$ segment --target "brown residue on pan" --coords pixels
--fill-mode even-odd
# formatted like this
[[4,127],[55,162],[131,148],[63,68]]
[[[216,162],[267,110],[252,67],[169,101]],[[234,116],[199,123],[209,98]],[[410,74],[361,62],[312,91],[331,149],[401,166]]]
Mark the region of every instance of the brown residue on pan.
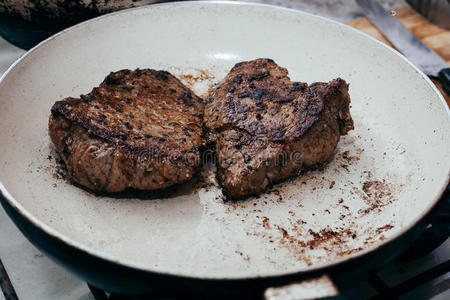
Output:
[[342,152],[341,157],[350,164],[355,161],[361,160],[360,159],[359,155],[365,150],[359,149],[357,149],[357,154],[358,155],[354,156],[351,155],[349,150]]
[[[288,228],[277,225],[273,226],[281,233],[278,242],[279,246],[286,249],[300,260],[302,260],[309,265],[313,262],[313,256],[307,252],[313,250],[324,250],[327,256],[338,256],[343,255],[350,250],[346,249],[348,241],[357,238],[356,234],[352,229],[343,227],[334,229],[329,228],[325,228],[315,231],[311,229],[305,230],[298,226],[293,226]],[[272,235],[270,240],[273,240]]]
[[272,228],[270,227],[269,218],[265,217],[263,217],[263,218],[263,223],[262,223],[264,228],[268,229]]
[[362,184],[362,191],[365,193],[361,196],[365,200],[369,207],[365,209],[362,209],[358,212],[361,214],[366,214],[371,212],[375,210],[378,211],[383,207],[392,203],[395,199],[393,195],[393,189],[391,184],[387,183],[385,179],[379,180],[367,181]]
[[336,245],[342,242],[345,237],[351,236],[355,236],[354,232],[347,228],[337,231],[329,229],[321,229],[320,231],[316,232],[310,229],[308,232],[313,238],[305,242],[299,243],[301,245],[305,247],[309,247],[311,249],[317,248],[320,245],[324,243],[330,243]]
[[[274,246],[274,251],[282,251],[287,250],[288,255],[292,256],[308,265],[323,261],[329,261],[336,258],[343,257],[358,252],[387,238],[384,233],[395,227],[390,219],[387,225],[361,228],[357,220],[370,212],[381,212],[383,207],[388,205],[396,200],[397,191],[396,186],[388,177],[376,180],[370,170],[361,173],[361,181],[348,183],[352,189],[351,198],[363,200],[369,207],[356,213],[346,204],[351,205],[352,199],[343,197],[335,199],[322,213],[318,211],[312,212],[313,217],[319,218],[325,214],[337,218],[339,223],[330,220],[331,226],[315,226],[314,222],[308,223],[297,217],[295,212],[291,210],[287,211],[285,219],[279,222],[271,220],[266,216],[262,217],[262,226],[248,231],[248,235],[261,238]],[[318,178],[314,175],[302,179],[310,190],[323,190],[328,189],[330,185],[336,185],[331,180],[327,182],[326,177]],[[278,195],[286,197],[282,184],[277,187],[278,192],[268,192],[273,196],[267,199],[272,203],[276,203]],[[253,218],[249,214],[247,220]],[[351,159],[352,163],[358,159]],[[340,162],[335,166],[339,168]]]
[[332,189],[334,187],[335,183],[334,179],[330,184],[329,188]]
[[276,200],[277,203],[281,203],[284,202],[283,196],[279,189],[275,188],[272,187],[263,194],[268,195],[272,194],[275,195],[277,199]]
[[[266,229],[276,229],[278,232],[278,239],[276,234],[269,234],[270,231],[258,233],[256,232],[251,235],[267,238],[270,243],[278,242],[278,247],[288,250],[290,254],[310,265],[315,261],[324,259],[328,260],[334,258],[341,257],[363,250],[363,246],[367,247],[385,238],[383,233],[395,227],[390,224],[375,229],[369,229],[364,232],[363,240],[356,244],[352,248],[352,242],[356,241],[359,237],[354,223],[348,225],[335,228],[326,227],[316,231],[315,230],[303,228],[301,225],[306,224],[301,222],[291,222],[291,226],[281,226],[276,224],[271,227],[262,226]],[[316,250],[321,251],[325,251],[325,255],[316,255],[311,252]]]
[[246,254],[243,253],[243,252],[236,250],[235,253],[239,255],[244,259],[242,260],[249,261],[250,261],[250,257]]
[[192,88],[196,83],[204,81],[210,81],[212,82],[215,78],[215,76],[214,76],[206,70],[200,69],[195,69],[195,74],[185,74],[177,75],[177,76],[184,84],[190,88]]
[[338,255],[339,256],[346,256],[355,252],[357,252],[363,250],[363,248],[361,247],[357,247],[359,248],[355,248],[339,252]]
[[52,155],[48,155],[46,159],[50,162],[50,166],[47,168],[51,173],[53,178],[57,180],[68,181],[70,181],[65,165],[62,160],[57,153]]
[[[350,150],[346,150],[342,152],[336,154],[334,158],[338,163],[338,166],[343,169],[347,172],[351,173],[351,166],[356,162],[360,160],[361,155],[364,151],[364,149],[358,148],[353,151],[354,152],[353,154]],[[330,182],[330,188],[333,188],[334,184]]]
[[379,234],[380,234],[393,228],[394,226],[390,224],[387,224],[383,226],[376,229],[376,233]]

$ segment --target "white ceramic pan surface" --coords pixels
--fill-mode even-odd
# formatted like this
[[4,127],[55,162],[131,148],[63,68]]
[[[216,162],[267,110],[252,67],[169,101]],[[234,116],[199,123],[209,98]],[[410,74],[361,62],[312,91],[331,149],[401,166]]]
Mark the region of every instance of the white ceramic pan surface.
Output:
[[[448,107],[429,79],[397,52],[347,26],[301,12],[261,5],[208,2],[187,2],[139,8],[107,15],[71,28],[51,38],[28,53],[4,76],[0,86],[0,188],[6,199],[37,226],[70,244],[97,256],[139,269],[204,278],[242,278],[304,271],[339,262],[372,250],[404,232],[424,216],[435,203],[448,181],[450,166],[450,124]],[[271,58],[288,69],[292,80],[311,83],[341,77],[349,83],[355,129],[341,139],[333,159],[324,169],[310,172],[294,180],[280,184],[258,198],[235,202],[224,202],[218,186],[203,187],[199,183],[185,185],[168,198],[153,200],[125,199],[95,196],[60,178],[54,152],[47,131],[50,109],[54,102],[68,96],[76,97],[98,85],[109,72],[122,69],[147,68],[167,70],[180,78],[201,96],[212,83],[221,79],[235,63],[261,57]],[[214,182],[212,171],[207,168],[203,172]]]

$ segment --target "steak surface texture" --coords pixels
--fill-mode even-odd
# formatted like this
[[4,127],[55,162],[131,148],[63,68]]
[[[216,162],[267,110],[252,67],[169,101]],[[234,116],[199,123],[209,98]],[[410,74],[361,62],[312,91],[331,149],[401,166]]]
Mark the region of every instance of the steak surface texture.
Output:
[[210,137],[215,141],[218,161],[217,177],[226,195],[232,198],[241,198],[260,193],[266,189],[268,185],[298,174],[305,169],[323,164],[332,156],[340,137],[353,128],[353,122],[349,111],[350,99],[348,92],[348,84],[340,78],[333,80],[328,83],[317,82],[310,85],[300,82],[291,82],[286,69],[279,66],[271,59],[257,59],[236,64],[222,81],[211,88],[206,101],[204,121]]
[[147,190],[161,189],[190,179],[200,165],[200,153],[204,143],[202,122],[204,106],[202,100],[186,87],[176,78],[168,72],[148,69],[123,70],[109,74],[102,83],[88,94],[75,98],[70,97],[54,103],[49,120],[49,134],[67,168],[69,174],[76,183],[98,192],[120,192],[128,189]]

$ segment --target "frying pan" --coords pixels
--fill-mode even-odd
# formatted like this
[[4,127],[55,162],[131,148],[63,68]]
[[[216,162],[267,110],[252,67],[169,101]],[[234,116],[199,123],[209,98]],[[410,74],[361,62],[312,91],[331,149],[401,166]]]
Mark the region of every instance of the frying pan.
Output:
[[[95,286],[117,293],[151,293],[155,288],[239,296],[257,295],[270,286],[277,286],[326,274],[339,285],[343,278],[358,278],[360,272],[373,269],[392,259],[413,242],[430,222],[437,206],[449,182],[450,158],[450,127],[449,108],[430,80],[398,52],[347,26],[319,17],[288,9],[247,3],[199,1],[156,5],[113,13],[74,26],[50,38],[31,50],[12,66],[2,78],[0,86],[0,180],[1,202],[8,214],[28,239],[49,256]],[[220,189],[214,179],[214,166],[205,165],[198,179],[172,189],[170,194],[162,198],[142,199],[142,195],[119,197],[94,195],[64,180],[47,132],[47,122],[52,104],[62,98],[88,92],[111,71],[127,68],[148,68],[168,70],[180,78],[199,95],[204,95],[210,85],[222,78],[236,62],[267,56],[288,69],[292,80],[312,83],[342,77],[350,83],[351,109],[356,128],[341,139],[333,157],[327,165],[275,186],[259,197],[236,202],[224,200]]]

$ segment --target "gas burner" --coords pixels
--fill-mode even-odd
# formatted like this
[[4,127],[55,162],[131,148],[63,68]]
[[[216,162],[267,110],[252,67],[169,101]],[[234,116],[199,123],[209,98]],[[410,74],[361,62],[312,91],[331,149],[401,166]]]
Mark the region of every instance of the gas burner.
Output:
[[[360,284],[367,287],[374,292],[366,298],[368,299],[396,299],[409,293],[417,288],[450,272],[450,258],[431,267],[426,260],[431,256],[430,253],[438,246],[446,240],[448,236],[447,232],[440,227],[435,226],[427,228],[427,234],[414,243],[407,251],[395,261],[389,264],[378,272],[375,272],[367,274],[367,281]],[[154,300],[205,299],[205,295],[191,294],[177,294],[173,292],[158,291],[151,295],[133,296],[120,295],[108,293],[90,285],[89,289],[96,300]],[[391,284],[392,280],[393,274],[398,274],[406,270],[417,270],[417,268],[421,269],[418,273],[407,279]],[[336,299],[351,299],[358,298],[362,295],[352,296],[355,292],[353,289],[348,291],[345,290],[341,291],[341,295],[336,297]],[[443,279],[441,288],[434,292],[441,293],[449,289],[448,280]],[[425,262],[425,268],[419,266]],[[447,249],[443,249],[444,253],[448,254]],[[445,244],[439,247],[445,247]]]
[[[450,260],[448,260],[423,272],[397,285],[390,287],[383,281],[382,277],[374,273],[369,275],[368,281],[372,288],[378,292],[370,299],[395,299],[412,291],[418,287],[449,272],[450,272]],[[90,285],[88,285],[92,294],[96,300],[170,300],[193,299],[201,299],[205,296],[192,294],[188,295],[185,294],[181,295],[171,295],[161,292],[143,296],[127,296],[107,293]],[[345,296],[345,291],[343,293]]]

